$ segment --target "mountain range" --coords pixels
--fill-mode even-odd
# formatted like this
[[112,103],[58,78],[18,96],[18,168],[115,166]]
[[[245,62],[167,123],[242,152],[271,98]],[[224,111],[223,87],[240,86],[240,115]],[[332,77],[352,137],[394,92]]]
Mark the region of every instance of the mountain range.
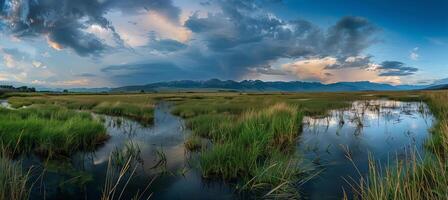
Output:
[[145,85],[125,86],[111,89],[112,92],[132,92],[143,91],[147,92],[154,91],[178,91],[199,90],[214,91],[221,90],[244,91],[261,91],[308,92],[313,92],[311,91],[319,92],[342,91],[381,91],[404,90],[414,90],[423,89],[429,86],[413,85],[399,85],[395,86],[390,84],[376,83],[366,81],[356,82],[341,82],[329,84],[325,84],[317,82],[304,82],[298,81],[284,82],[282,81],[266,82],[258,80],[250,80],[238,81],[228,80],[224,81],[217,79],[210,79],[212,80],[200,81],[184,80],[180,81],[158,82]]

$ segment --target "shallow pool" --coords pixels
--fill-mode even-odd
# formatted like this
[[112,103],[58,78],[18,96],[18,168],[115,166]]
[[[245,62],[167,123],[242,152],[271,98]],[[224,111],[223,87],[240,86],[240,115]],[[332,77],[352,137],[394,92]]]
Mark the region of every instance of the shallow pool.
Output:
[[315,178],[308,182],[300,189],[306,198],[313,199],[341,199],[344,191],[351,197],[352,191],[350,185],[360,180],[360,176],[365,176],[368,170],[369,155],[384,167],[398,159],[406,159],[413,152],[423,156],[424,152],[423,143],[428,136],[434,120],[426,104],[418,102],[403,102],[387,100],[374,100],[372,101],[359,101],[353,102],[350,108],[331,111],[328,116],[319,118],[305,117],[303,131],[300,137],[297,147],[298,152],[308,161],[308,165],[313,165],[316,171],[322,171]]

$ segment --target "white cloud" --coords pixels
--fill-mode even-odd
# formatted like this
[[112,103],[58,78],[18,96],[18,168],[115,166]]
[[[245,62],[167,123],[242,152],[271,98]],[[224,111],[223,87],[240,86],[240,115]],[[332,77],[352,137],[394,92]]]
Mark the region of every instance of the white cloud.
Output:
[[42,57],[49,58],[51,57],[51,54],[49,52],[45,52],[41,54]]
[[284,64],[282,65],[282,69],[287,72],[291,73],[297,77],[301,80],[314,81],[324,81],[324,82],[329,80],[331,75],[326,72],[329,71],[324,69],[328,66],[337,63],[337,59],[332,57],[327,57],[325,58],[318,58],[305,60],[301,60],[291,63]]
[[46,69],[47,68],[42,62],[36,61],[32,61],[32,65],[36,68],[41,68]]
[[6,54],[3,55],[4,65],[9,68],[13,68],[17,67],[18,64],[17,63],[15,60],[13,55],[9,54],[4,53]]
[[410,59],[415,61],[419,59],[419,55],[418,52],[419,48],[417,47],[415,47],[410,53]]
[[[154,32],[162,39],[172,39],[183,43],[187,41],[191,38],[191,32],[183,26],[184,23],[189,17],[182,15],[179,23],[174,23],[162,15],[161,15],[156,12],[148,12],[140,13],[137,15],[124,15],[119,12],[109,12],[107,17],[111,22],[126,45],[133,47],[140,47],[148,44],[149,40],[149,33]],[[103,39],[110,37],[105,31],[90,26],[88,30]]]
[[50,82],[42,80],[34,80],[31,82],[32,84],[43,85],[53,86],[60,87],[68,87],[89,86],[92,84],[90,80],[86,79],[73,79],[75,80],[58,81]]
[[86,29],[86,32],[93,34],[106,44],[110,46],[116,47],[118,45],[116,41],[114,39],[113,31],[109,29],[107,29],[95,24],[91,25]]

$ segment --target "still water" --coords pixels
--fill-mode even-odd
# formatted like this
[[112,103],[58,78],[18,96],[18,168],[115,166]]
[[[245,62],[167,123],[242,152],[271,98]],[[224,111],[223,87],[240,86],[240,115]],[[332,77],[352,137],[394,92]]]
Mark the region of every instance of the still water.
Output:
[[360,180],[360,176],[365,176],[368,170],[368,163],[369,155],[383,166],[400,159],[405,159],[410,156],[411,151],[423,156],[424,152],[423,144],[433,123],[434,118],[430,113],[426,104],[415,102],[402,102],[386,100],[376,100],[372,101],[355,101],[349,109],[332,110],[327,117],[317,118],[305,117],[304,122],[304,127],[297,146],[297,151],[301,154],[318,170],[323,171],[300,189],[307,199],[341,199],[344,190],[351,196],[352,189],[349,184]]

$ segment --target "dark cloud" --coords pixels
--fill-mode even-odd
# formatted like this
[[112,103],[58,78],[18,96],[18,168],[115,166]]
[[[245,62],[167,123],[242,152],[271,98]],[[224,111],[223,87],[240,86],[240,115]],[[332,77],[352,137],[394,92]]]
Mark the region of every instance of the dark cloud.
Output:
[[[347,58],[357,56],[374,42],[374,34],[378,29],[366,19],[358,17],[345,17],[327,30],[323,30],[309,22],[304,20],[284,21],[260,9],[254,1],[242,1],[230,0],[228,1],[218,1],[217,5],[221,8],[221,12],[201,17],[196,14],[191,16],[184,25],[195,34],[195,39],[207,47],[208,53],[204,53],[208,60],[212,60],[214,65],[210,70],[222,70],[221,75],[229,75],[223,78],[238,78],[246,74],[248,70],[259,67],[263,72],[263,67],[272,63],[281,58],[298,59],[308,57],[316,57],[335,56],[340,60],[351,60]],[[338,67],[354,66],[358,63],[368,61],[369,57],[361,59],[357,58],[356,63],[345,63]]]
[[174,7],[171,0],[110,0],[106,1],[92,0],[10,0],[0,0],[0,24],[6,25],[7,31],[17,37],[22,37],[47,36],[50,41],[62,47],[67,47],[72,49],[81,56],[96,55],[104,51],[107,47],[100,39],[84,31],[90,25],[95,24],[112,31],[115,40],[119,45],[123,46],[123,41],[117,33],[112,24],[103,16],[112,10],[118,10],[124,13],[136,13],[144,11],[154,11],[166,17],[174,23],[179,23],[180,8]]
[[156,33],[155,32],[151,32],[149,35],[149,43],[147,46],[148,48],[162,52],[173,52],[187,48],[187,45],[176,40],[168,39],[160,39],[156,37]]
[[[210,13],[205,16],[194,14],[185,22],[185,27],[192,32],[192,40],[185,44],[179,43],[175,41],[151,39],[153,43],[149,47],[159,51],[174,52],[168,57],[161,58],[156,56],[147,59],[147,63],[154,63],[154,60],[160,60],[164,63],[168,63],[172,66],[181,66],[181,68],[170,67],[173,76],[185,76],[181,79],[196,78],[192,73],[200,74],[198,78],[206,79],[212,77],[224,79],[240,79],[253,72],[264,74],[280,74],[279,72],[268,67],[280,59],[296,59],[321,58],[329,56],[336,57],[338,61],[337,65],[331,67],[336,68],[368,66],[371,57],[362,55],[363,51],[376,41],[375,34],[379,29],[366,19],[359,17],[345,17],[327,29],[323,29],[306,20],[283,20],[261,9],[255,0],[219,0],[207,2],[219,8],[218,12]],[[120,76],[138,76],[134,81],[141,78],[151,83],[156,76],[143,76],[139,74],[155,74],[154,68],[161,69],[160,65],[145,64],[137,66],[111,66],[104,68],[105,72]],[[125,67],[127,71],[120,71],[119,67]],[[174,74],[175,69],[180,70]]]
[[325,48],[332,56],[346,57],[359,55],[362,51],[371,45],[376,40],[372,37],[378,28],[372,24],[365,18],[348,16],[341,19],[337,24],[330,28],[326,39]]
[[405,66],[405,64],[401,62],[397,61],[386,61],[382,62],[380,67],[376,68],[381,71],[380,76],[406,76],[415,74],[418,70],[418,68]]
[[172,52],[184,49],[188,46],[187,45],[182,43],[175,40],[167,39],[163,39],[165,40],[154,40],[149,46],[150,48],[163,52]]
[[273,67],[269,65],[265,65],[267,66],[264,66],[252,69],[254,73],[256,73],[268,75],[286,75],[286,73],[282,70],[280,70],[272,68]]

